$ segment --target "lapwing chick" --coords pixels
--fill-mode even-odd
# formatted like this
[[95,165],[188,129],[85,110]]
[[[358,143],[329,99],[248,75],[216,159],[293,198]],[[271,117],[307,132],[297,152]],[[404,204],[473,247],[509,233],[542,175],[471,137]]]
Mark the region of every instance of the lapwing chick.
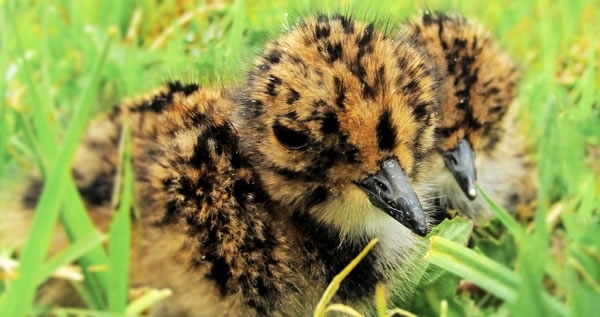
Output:
[[442,99],[436,131],[436,146],[441,158],[435,184],[442,207],[455,209],[481,224],[490,219],[493,215],[484,199],[477,195],[476,182],[496,201],[513,212],[517,205],[532,199],[534,188],[532,181],[533,176],[528,172],[525,147],[514,123],[515,102],[519,73],[517,65],[499,46],[489,33],[480,25],[457,14],[424,12],[401,27],[401,36],[412,38],[421,43],[435,60],[443,76]]
[[310,16],[268,44],[239,89],[211,90],[173,82],[149,99],[118,108],[92,125],[77,157],[74,175],[87,205],[108,206],[114,181],[117,143],[126,113],[130,120],[136,195],[141,218],[141,229],[134,228],[131,259],[131,285],[171,289],[174,295],[154,307],[152,313],[163,316],[198,316],[309,315],[331,280],[375,237],[381,241],[341,284],[336,300],[359,306],[371,302],[376,283],[389,281],[396,269],[410,267],[412,258],[428,243],[422,238],[428,231],[430,208],[419,199],[428,161],[436,157],[434,137],[439,101],[440,75],[432,60],[411,38],[389,38],[372,23],[364,23],[345,16]]

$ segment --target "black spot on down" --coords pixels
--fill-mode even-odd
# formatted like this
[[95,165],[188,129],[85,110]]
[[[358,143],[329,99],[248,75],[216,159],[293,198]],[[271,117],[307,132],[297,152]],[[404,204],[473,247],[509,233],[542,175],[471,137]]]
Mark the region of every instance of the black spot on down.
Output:
[[380,116],[376,127],[376,131],[378,146],[381,150],[385,150],[390,151],[394,149],[396,145],[397,133],[396,129],[393,126],[391,119],[391,114],[389,110],[385,110]]

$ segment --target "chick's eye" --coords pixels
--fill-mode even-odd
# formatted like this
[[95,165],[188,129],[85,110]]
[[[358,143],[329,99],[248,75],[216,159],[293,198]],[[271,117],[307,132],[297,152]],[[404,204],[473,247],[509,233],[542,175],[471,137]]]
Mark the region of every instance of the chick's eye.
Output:
[[289,128],[278,123],[273,124],[273,131],[276,137],[282,146],[292,150],[298,150],[306,148],[308,145],[308,136],[301,132],[296,131]]

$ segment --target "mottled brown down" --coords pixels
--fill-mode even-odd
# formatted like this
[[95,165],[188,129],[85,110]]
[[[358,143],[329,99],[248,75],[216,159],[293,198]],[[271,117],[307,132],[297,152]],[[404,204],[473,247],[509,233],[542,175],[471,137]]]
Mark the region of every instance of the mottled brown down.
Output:
[[[426,179],[424,172],[434,151],[434,129],[439,101],[439,75],[428,55],[407,38],[388,39],[377,27],[342,16],[308,18],[266,46],[240,89],[202,89],[195,85],[171,83],[148,97],[118,107],[92,123],[77,154],[73,174],[80,191],[99,227],[105,229],[110,220],[110,203],[117,165],[118,140],[126,117],[131,127],[136,196],[141,215],[140,226],[134,225],[131,259],[131,287],[171,288],[173,295],[153,308],[152,313],[163,316],[199,316],[306,315],[310,313],[331,279],[345,267],[373,237],[381,241],[340,286],[336,300],[359,306],[371,300],[376,282],[387,282],[398,269],[410,273],[427,242],[371,204],[367,196],[355,183],[374,173],[383,159],[396,158],[421,197],[425,197],[419,186]],[[52,290],[47,293],[57,302],[60,292]]]
[[[439,122],[436,128],[436,146],[439,153],[455,149],[459,140],[464,139],[468,140],[475,153],[475,160],[478,182],[482,188],[504,207],[513,212],[519,204],[527,204],[533,199],[536,188],[535,181],[535,171],[527,157],[526,147],[517,127],[515,119],[517,86],[519,79],[519,70],[517,65],[500,47],[490,34],[481,25],[458,14],[434,13],[425,11],[404,24],[399,33],[404,37],[413,38],[423,45],[432,56],[443,74],[442,89],[442,100],[438,118]],[[479,194],[475,201],[470,201],[461,190],[452,176],[446,170],[440,157],[435,173],[437,178],[434,184],[442,207],[450,207],[475,220],[479,223],[483,223],[490,219],[493,215],[487,204]]]

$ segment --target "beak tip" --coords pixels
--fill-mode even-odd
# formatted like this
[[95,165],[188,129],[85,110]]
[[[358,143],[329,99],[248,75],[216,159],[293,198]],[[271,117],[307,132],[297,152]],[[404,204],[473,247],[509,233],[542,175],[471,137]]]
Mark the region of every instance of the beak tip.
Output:
[[427,235],[428,231],[427,225],[425,224],[422,225],[414,228],[414,232],[420,236],[424,237],[425,236]]
[[476,181],[476,176],[475,155],[472,147],[468,140],[462,138],[454,149],[448,150],[442,153],[442,157],[446,166],[452,174],[460,187],[469,200],[474,201],[477,195],[477,190],[475,185]]
[[[421,236],[425,236],[428,231],[426,216],[418,197],[411,184],[409,177],[399,164],[396,158],[386,160],[381,163],[381,171],[356,184],[367,193],[368,198],[373,205],[387,214],[414,233]],[[386,186],[378,185],[382,184]]]
[[470,186],[469,187],[467,193],[470,199],[473,200],[475,199],[477,195],[477,191],[473,184]]

